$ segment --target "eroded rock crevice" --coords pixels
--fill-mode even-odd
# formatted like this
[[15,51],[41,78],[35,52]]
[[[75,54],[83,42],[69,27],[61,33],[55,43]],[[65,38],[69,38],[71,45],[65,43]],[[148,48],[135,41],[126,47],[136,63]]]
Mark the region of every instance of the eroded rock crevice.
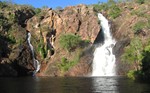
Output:
[[56,31],[57,30],[53,29],[51,31],[47,33],[46,38],[48,51],[48,57],[49,57],[53,56],[55,52],[54,45],[56,37]]

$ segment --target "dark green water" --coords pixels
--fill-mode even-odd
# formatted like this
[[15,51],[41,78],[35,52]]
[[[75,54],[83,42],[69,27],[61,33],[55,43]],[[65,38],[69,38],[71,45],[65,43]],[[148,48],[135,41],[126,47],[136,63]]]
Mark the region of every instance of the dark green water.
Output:
[[64,77],[66,78],[60,77],[23,77],[19,78],[0,78],[0,93],[150,93],[150,85],[141,83],[134,82],[126,78],[122,77]]

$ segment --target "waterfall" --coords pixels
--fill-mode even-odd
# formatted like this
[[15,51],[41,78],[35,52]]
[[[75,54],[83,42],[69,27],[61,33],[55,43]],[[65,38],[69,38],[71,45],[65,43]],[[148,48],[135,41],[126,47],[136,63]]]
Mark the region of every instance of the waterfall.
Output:
[[40,65],[39,61],[35,59],[33,46],[32,45],[30,41],[31,37],[31,36],[30,32],[27,32],[27,41],[31,51],[33,61],[33,65],[35,69],[33,73],[34,76],[40,69]]
[[108,20],[100,13],[98,13],[98,17],[101,23],[101,27],[104,35],[104,41],[103,43],[98,45],[95,50],[94,55],[93,63],[92,76],[114,76],[116,74],[115,71],[115,56],[112,52],[112,50],[116,42],[115,41],[112,37],[111,35],[110,28],[108,22]]

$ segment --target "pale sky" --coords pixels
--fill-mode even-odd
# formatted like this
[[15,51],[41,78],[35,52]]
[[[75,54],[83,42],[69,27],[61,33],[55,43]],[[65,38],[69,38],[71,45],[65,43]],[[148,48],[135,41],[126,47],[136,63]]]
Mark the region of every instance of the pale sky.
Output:
[[[26,4],[34,6],[32,7],[41,8],[42,6],[46,6],[50,7],[55,8],[59,6],[65,8],[63,7],[69,6],[81,4],[87,4],[87,5],[91,4],[95,4],[99,2],[99,1],[102,2],[107,2],[107,0],[8,0],[6,1],[11,1],[17,4]],[[6,0],[2,0],[0,1],[4,1]]]

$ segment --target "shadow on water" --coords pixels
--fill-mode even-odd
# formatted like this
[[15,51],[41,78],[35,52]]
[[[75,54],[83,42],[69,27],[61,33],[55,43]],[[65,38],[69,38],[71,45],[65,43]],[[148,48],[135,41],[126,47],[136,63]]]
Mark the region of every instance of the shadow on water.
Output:
[[137,83],[130,80],[126,78],[122,77],[23,77],[19,78],[0,78],[0,93],[150,93],[150,89],[148,84]]

